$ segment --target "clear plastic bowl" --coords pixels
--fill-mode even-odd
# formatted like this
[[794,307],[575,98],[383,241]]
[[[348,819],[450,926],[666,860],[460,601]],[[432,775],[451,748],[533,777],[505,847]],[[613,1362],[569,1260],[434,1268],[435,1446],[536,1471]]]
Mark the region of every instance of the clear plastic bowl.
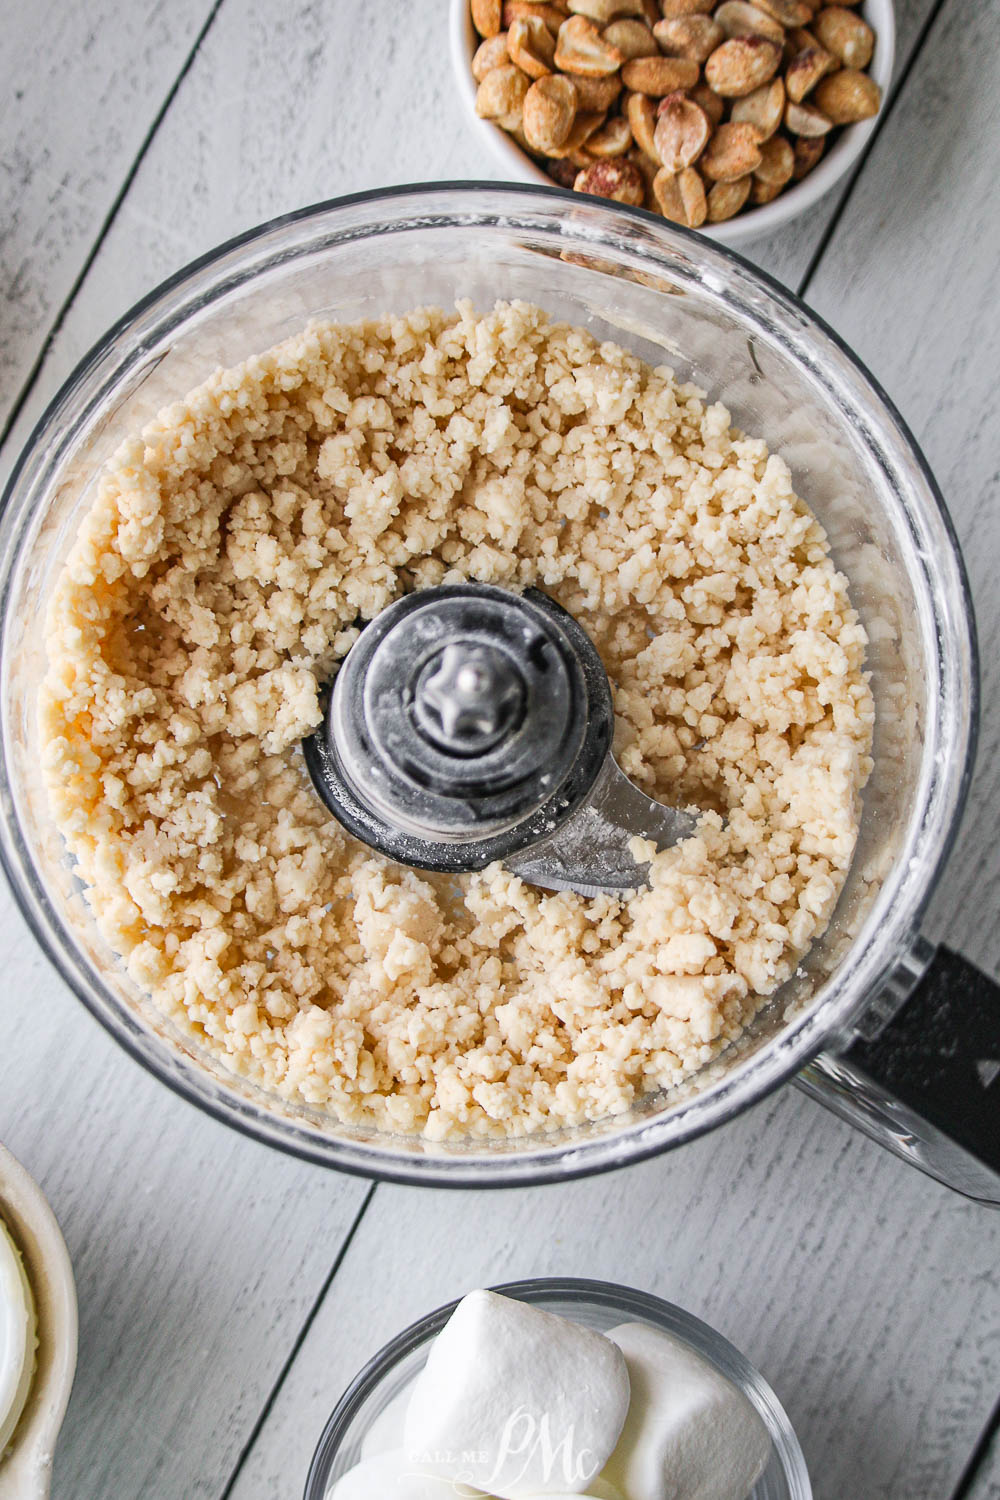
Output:
[[[495,1287],[496,1291],[603,1332],[625,1321],[641,1321],[676,1336],[709,1361],[744,1393],[763,1419],[773,1441],[770,1462],[748,1500],[811,1500],[812,1492],[805,1460],[790,1421],[770,1386],[740,1352],[719,1333],[685,1310],[645,1292],[599,1281],[560,1278],[523,1280]],[[360,1461],[363,1440],[384,1410],[409,1386],[425,1363],[431,1343],[458,1304],[453,1301],[410,1326],[375,1355],[340,1398],[320,1438],[307,1479],[303,1500],[325,1500],[334,1482]]]
[[[624,1165],[685,1141],[735,1114],[792,1075],[825,1045],[843,1038],[879,990],[908,967],[919,918],[950,844],[967,783],[974,732],[976,692],[971,618],[962,568],[947,515],[917,447],[888,400],[841,342],[800,301],[727,250],[642,211],[545,188],[444,184],[358,195],[275,220],[194,263],[137,305],[90,353],[51,404],[9,480],[0,521],[0,854],[17,899],[47,954],[92,1013],[149,1071],[218,1118],[256,1138],[327,1166],[397,1180],[467,1187],[557,1180]],[[93,496],[98,472],[119,443],[220,364],[233,365],[322,316],[346,321],[429,303],[448,306],[462,295],[487,308],[498,298],[525,298],[692,380],[728,405],[738,426],[766,438],[790,463],[796,485],[826,528],[872,642],[869,657],[877,714],[874,773],[867,788],[858,853],[831,925],[791,981],[765,1006],[740,1040],[681,1089],[640,1099],[628,1114],[561,1132],[495,1141],[464,1139],[438,1144],[344,1126],[318,1110],[279,1099],[236,1075],[157,1012],[95,927],[49,807],[41,772],[36,690],[46,669],[45,604]]]

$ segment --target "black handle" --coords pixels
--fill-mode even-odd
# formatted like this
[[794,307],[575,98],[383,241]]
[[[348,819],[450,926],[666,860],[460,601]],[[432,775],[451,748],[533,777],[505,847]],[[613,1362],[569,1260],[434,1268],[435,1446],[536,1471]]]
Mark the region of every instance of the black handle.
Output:
[[940,946],[910,996],[874,1039],[857,1039],[838,1055],[823,1054],[800,1078],[804,1089],[937,1179],[982,1202],[1000,1206],[1000,985],[958,954]]

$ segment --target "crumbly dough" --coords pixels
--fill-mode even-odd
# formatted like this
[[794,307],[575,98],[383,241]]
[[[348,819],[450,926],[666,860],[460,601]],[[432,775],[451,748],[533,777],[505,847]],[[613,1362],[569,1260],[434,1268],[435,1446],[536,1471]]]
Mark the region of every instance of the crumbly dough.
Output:
[[[232,1068],[291,1101],[322,1107],[344,1122],[443,1138],[534,1131],[624,1112],[642,1092],[675,1085],[733,1040],[828,923],[855,846],[874,710],[863,667],[866,639],[818,522],[792,490],[787,465],[690,385],[521,302],[478,316],[468,304],[349,326],[319,325],[207,381],[122,447],[107,468],[51,600],[41,713],[49,795],[101,930],[160,1008]],[[453,882],[397,866],[352,841],[328,815],[305,774],[299,741],[320,722],[319,693],[367,620],[405,590],[464,579],[549,590],[593,635],[615,688],[616,752],[624,771],[662,800],[704,808],[696,835],[653,859],[650,884],[627,902],[533,889],[497,866]]]

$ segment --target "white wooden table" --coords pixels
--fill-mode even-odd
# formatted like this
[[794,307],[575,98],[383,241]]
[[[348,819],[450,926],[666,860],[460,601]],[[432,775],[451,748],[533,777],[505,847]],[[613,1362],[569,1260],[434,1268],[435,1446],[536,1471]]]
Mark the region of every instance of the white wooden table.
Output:
[[[594,1275],[627,1281],[682,1303],[730,1335],[771,1379],[798,1428],[820,1500],[955,1500],[1000,1497],[1000,1455],[990,1441],[1000,1389],[1000,1218],[935,1186],[788,1089],[727,1128],[668,1157],[596,1182],[488,1195],[375,1187],[293,1162],[232,1134],[172,1096],[129,1061],[85,1014],[42,958],[4,891],[0,897],[0,1136],[44,1186],[64,1228],[78,1275],[82,1322],[79,1373],[55,1468],[57,1500],[276,1500],[297,1496],[326,1414],[359,1364],[407,1321],[470,1286],[532,1274]],[[463,128],[449,80],[444,0],[5,0],[0,60],[0,465],[6,470],[43,406],[85,348],[137,297],[192,256],[262,219],[345,191],[406,181],[495,175]],[[823,313],[867,361],[911,422],[938,474],[966,546],[984,648],[985,726],[971,808],[928,927],[1000,973],[1000,655],[998,436],[1000,429],[1000,3],[996,0],[897,0],[901,33],[896,92],[856,179],[813,217],[750,253]]]

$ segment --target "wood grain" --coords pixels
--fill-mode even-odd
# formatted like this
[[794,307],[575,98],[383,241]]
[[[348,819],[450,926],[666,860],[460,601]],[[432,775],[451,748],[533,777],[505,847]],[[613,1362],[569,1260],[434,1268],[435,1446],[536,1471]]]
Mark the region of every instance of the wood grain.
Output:
[[0,73],[0,375],[0,417],[20,390],[126,176],[210,9],[211,0],[90,0],[83,6],[59,0],[36,0],[4,7]]
[[[473,1284],[523,1274],[605,1275],[661,1292],[718,1324],[766,1371],[801,1431],[820,1500],[947,1496],[987,1418],[1000,1379],[999,1222],[926,1181],[812,1105],[786,1092],[706,1141],[625,1174],[559,1189],[459,1196],[380,1188],[230,1493],[238,1500],[296,1495],[327,1411],[358,1364],[405,1322]],[[220,1497],[347,1234],[364,1189],[245,1143],[171,1097],[118,1052],[66,993],[6,904],[0,925],[8,965],[0,1012],[4,1033],[0,1133],[43,1182],[63,1222],[78,1271],[83,1319],[81,1370],[57,1466],[56,1498]],[[224,0],[48,353],[0,468],[80,354],[128,304],[190,257],[261,219],[321,198],[390,182],[497,174],[465,131],[449,80],[444,0],[327,0]],[[971,9],[948,0],[811,282],[809,297],[871,362],[925,440],[968,543],[984,638],[997,629],[996,370],[998,345],[995,171],[997,5]],[[17,229],[0,241],[0,271],[24,303],[11,313],[14,383],[40,348],[48,317],[66,292],[207,7],[104,0],[74,9],[49,2],[26,14],[4,57],[24,94],[18,132],[43,165],[16,193]],[[934,922],[982,962],[998,963],[997,712],[989,711],[972,816],[934,907]],[[839,200],[835,194],[811,217],[751,251],[760,264],[793,286],[802,279]],[[902,63],[932,8],[931,0],[899,0]],[[47,24],[55,36],[94,36],[49,70],[37,65]],[[997,703],[998,669],[987,652],[986,701]],[[138,76],[112,85],[132,49]]]
[[841,221],[835,239],[808,289],[807,300],[826,316],[883,382],[922,444],[955,522],[969,571],[982,646],[982,728],[976,775],[961,837],[934,900],[927,927],[991,970],[1000,974],[1000,686],[1000,659],[994,645],[1000,631],[998,460],[996,435],[1000,421],[1000,238],[997,233],[996,144],[1000,137],[1000,51],[992,40],[1000,9],[996,4],[973,8],[950,2],[944,9]]
[[993,1438],[987,1450],[981,1457],[969,1489],[958,1500],[1000,1500],[1000,1431]]

